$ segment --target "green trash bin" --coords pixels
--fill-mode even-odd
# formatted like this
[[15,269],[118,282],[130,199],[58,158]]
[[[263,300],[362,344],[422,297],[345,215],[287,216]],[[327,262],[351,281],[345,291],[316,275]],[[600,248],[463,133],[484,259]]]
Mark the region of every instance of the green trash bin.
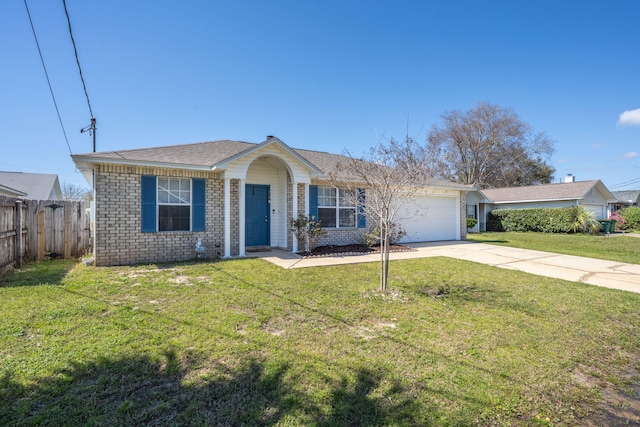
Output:
[[616,226],[617,220],[611,219],[610,222],[610,231],[611,233],[615,233],[616,231]]
[[605,234],[610,234],[610,230],[611,222],[608,220],[602,220],[598,221],[602,224],[602,232]]

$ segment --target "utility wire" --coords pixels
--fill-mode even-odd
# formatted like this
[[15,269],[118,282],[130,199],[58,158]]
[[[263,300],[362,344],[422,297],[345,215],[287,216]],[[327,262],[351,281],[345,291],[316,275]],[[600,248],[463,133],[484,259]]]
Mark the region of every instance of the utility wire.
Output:
[[613,189],[631,185],[640,183],[640,177],[638,178],[632,179],[632,180],[624,182],[610,186],[609,188]]
[[66,4],[66,0],[62,0],[63,5],[67,20],[68,24],[68,28],[70,35],[72,43],[77,64],[84,91],[86,98],[92,120],[94,117],[91,106],[87,90],[82,71],[74,38],[72,33],[72,29],[70,19],[67,8]]
[[72,154],[72,152],[66,132],[63,123],[52,87],[45,64],[38,40],[32,20],[29,9],[27,4],[27,0],[24,0],[25,7],[28,15],[29,20],[32,30],[38,51],[44,71],[48,85],[53,101],[62,131],[70,154]]

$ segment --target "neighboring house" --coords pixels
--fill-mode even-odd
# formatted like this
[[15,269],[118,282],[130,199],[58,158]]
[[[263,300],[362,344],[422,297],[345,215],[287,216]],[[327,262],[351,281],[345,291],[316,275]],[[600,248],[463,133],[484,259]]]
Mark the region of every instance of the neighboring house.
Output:
[[[131,150],[73,155],[74,162],[94,189],[95,211],[95,258],[97,265],[132,264],[193,259],[196,242],[201,240],[206,249],[205,256],[241,257],[254,247],[273,247],[297,251],[297,242],[290,229],[291,220],[301,215],[311,215],[319,218],[328,234],[319,244],[345,244],[359,242],[363,231],[373,226],[344,195],[345,189],[332,187],[325,175],[334,169],[343,156],[315,151],[293,149],[276,137],[269,137],[259,144],[225,140],[193,144]],[[439,181],[435,181],[402,207],[398,216],[407,233],[404,241],[458,240],[466,238],[465,195],[472,187]],[[362,191],[366,202],[366,189]]]
[[25,199],[36,200],[62,200],[62,193],[59,181],[58,176],[54,174],[44,174],[0,171],[0,195]]
[[474,231],[485,231],[487,218],[490,212],[495,209],[553,208],[572,206],[582,206],[588,211],[593,213],[596,219],[608,218],[608,204],[615,199],[613,195],[599,179],[588,181],[568,182],[544,185],[486,189],[472,192],[467,195],[467,217],[474,215],[478,222]]
[[610,211],[615,211],[620,210],[627,207],[635,206],[639,206],[640,200],[640,190],[629,190],[625,191],[611,191],[615,199],[609,205]]

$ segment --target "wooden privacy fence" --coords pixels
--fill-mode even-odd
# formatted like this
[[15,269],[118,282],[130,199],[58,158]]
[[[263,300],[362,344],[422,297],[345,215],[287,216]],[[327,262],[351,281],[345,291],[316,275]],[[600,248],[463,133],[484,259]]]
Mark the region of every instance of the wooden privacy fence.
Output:
[[25,260],[43,260],[47,257],[52,258],[65,258],[80,257],[90,250],[90,216],[88,211],[89,205],[86,201],[53,201],[19,200],[7,198],[0,198],[0,276],[13,267],[20,267]]

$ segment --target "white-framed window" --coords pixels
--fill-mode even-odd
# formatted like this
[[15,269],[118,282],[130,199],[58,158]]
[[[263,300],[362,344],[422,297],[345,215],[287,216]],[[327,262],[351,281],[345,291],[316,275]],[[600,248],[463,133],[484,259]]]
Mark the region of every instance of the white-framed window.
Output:
[[356,195],[354,191],[329,187],[318,187],[318,219],[321,223],[322,227],[329,228],[343,228],[356,227],[357,214],[356,203]]
[[158,231],[189,231],[191,228],[191,180],[187,178],[180,178],[158,177],[157,182],[158,227]]
[[477,219],[477,205],[467,205],[466,210],[467,210],[466,217],[469,218],[473,219]]

